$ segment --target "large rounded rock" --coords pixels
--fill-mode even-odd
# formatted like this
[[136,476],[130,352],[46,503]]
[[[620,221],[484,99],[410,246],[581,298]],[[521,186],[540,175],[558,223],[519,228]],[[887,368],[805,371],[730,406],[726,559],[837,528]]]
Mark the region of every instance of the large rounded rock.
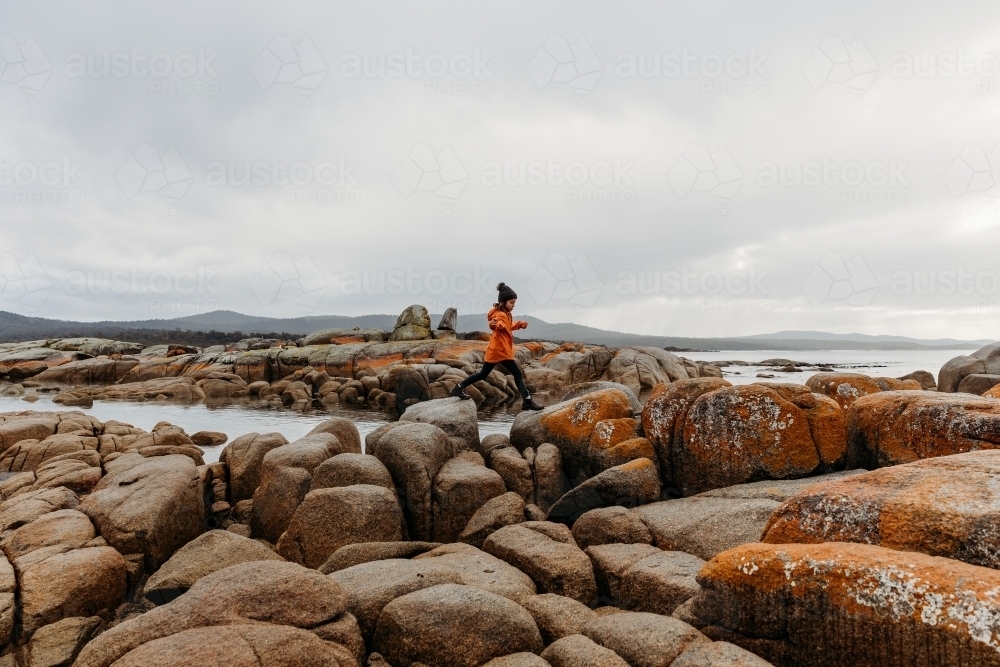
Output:
[[527,652],[520,652],[493,659],[484,665],[484,667],[550,667],[548,663],[539,656],[533,653]]
[[204,532],[206,519],[201,478],[193,461],[186,456],[174,455],[144,458],[128,453],[105,466],[107,473],[91,493],[80,504],[80,510],[90,517],[107,543],[126,554],[140,553],[145,555],[145,565],[148,571],[155,570],[182,546]]
[[690,647],[673,662],[671,667],[772,667],[771,663],[748,651],[728,642],[717,641],[708,644],[698,643]]
[[883,391],[876,380],[870,376],[858,373],[824,372],[812,376],[805,382],[811,391],[828,396],[839,404],[845,410],[851,406],[858,398]]
[[329,433],[318,433],[306,436],[294,442],[272,450],[265,455],[261,467],[261,482],[253,497],[253,512],[250,524],[254,534],[264,538],[275,544],[287,527],[296,509],[310,489],[313,471],[324,461],[343,452],[344,447],[336,437]]
[[682,653],[689,648],[701,644],[710,644],[709,640],[696,629],[681,621],[667,616],[642,612],[625,612],[597,618],[585,626],[582,633],[596,643],[615,652],[633,667],[659,667],[670,664]]
[[76,667],[107,667],[132,650],[148,642],[199,627],[240,625],[255,623],[290,626],[298,628],[316,628],[333,621],[346,610],[347,599],[339,585],[328,577],[293,563],[273,561],[258,561],[231,566],[201,578],[185,593],[172,602],[121,623],[103,633],[85,646],[77,660]]
[[486,501],[473,515],[459,536],[457,541],[481,548],[487,537],[499,528],[524,522],[525,503],[522,497],[517,493],[509,492]]
[[561,497],[548,511],[548,520],[572,524],[583,514],[597,508],[613,506],[633,507],[656,501],[660,496],[662,489],[658,470],[653,462],[645,458],[639,458],[628,463],[610,468],[587,480]]
[[955,392],[960,390],[960,386],[965,377],[974,374],[988,374],[995,375],[1000,374],[1000,344],[992,343],[980,349],[968,356],[958,356],[946,362],[939,372],[938,390],[944,392]]
[[535,503],[542,511],[547,511],[569,488],[569,482],[563,470],[561,454],[556,446],[544,442],[535,452],[534,463],[532,467],[534,475]]
[[521,603],[532,615],[541,633],[543,640],[546,645],[572,634],[579,634],[588,623],[597,618],[597,614],[587,606],[576,600],[562,595],[552,594],[541,594],[525,598]]
[[692,378],[655,386],[641,414],[642,431],[652,444],[657,454],[664,483],[674,485],[674,463],[675,451],[680,455],[684,442],[683,432],[687,414],[695,400],[703,394],[733,385],[727,381],[719,378]]
[[603,647],[581,634],[574,634],[562,638],[554,642],[542,652],[541,657],[553,667],[630,667],[628,663],[612,650]]
[[415,591],[446,583],[462,584],[463,580],[460,573],[439,567],[435,562],[394,558],[362,563],[334,571],[329,576],[341,586],[347,596],[349,611],[356,617],[365,641],[370,643],[380,614],[385,606],[394,599]]
[[504,482],[500,475],[484,466],[459,458],[453,458],[442,466],[435,478],[432,491],[433,517],[432,537],[434,541],[444,543],[457,541],[462,532],[476,512],[488,501],[506,493]]
[[526,502],[530,502],[534,497],[534,478],[530,463],[513,447],[499,447],[491,450],[488,455],[489,466],[497,472],[504,482],[506,489],[518,493]]
[[4,553],[16,566],[20,565],[19,560],[24,556],[40,549],[56,547],[55,553],[60,550],[65,551],[80,548],[95,537],[96,533],[93,525],[87,516],[77,510],[71,509],[63,509],[44,514],[33,521],[19,527],[6,536],[0,544]]
[[358,454],[362,453],[362,446],[360,434],[356,426],[351,420],[341,417],[334,417],[319,424],[311,430],[307,435],[313,435],[321,433],[328,433],[334,435],[340,443],[341,451],[345,453],[354,453]]
[[529,575],[541,592],[557,594],[572,598],[588,606],[596,602],[597,591],[592,564],[587,556],[576,544],[559,541],[538,530],[531,528],[530,523],[503,527],[491,534],[484,542],[483,550],[503,560]]
[[627,568],[621,576],[621,583],[618,593],[618,606],[625,609],[665,615],[671,614],[682,604],[699,592],[700,588],[695,577],[704,565],[705,561],[691,554],[677,551],[658,551],[640,559]]
[[369,542],[344,545],[335,551],[319,569],[325,575],[357,565],[374,561],[393,559],[408,559],[436,548],[443,545],[439,543],[412,541],[395,541],[391,542]]
[[996,590],[1000,590],[1000,572],[952,560],[858,544],[828,543],[800,545],[748,544],[716,556],[702,570],[697,578],[703,589],[688,606],[692,616],[708,637],[732,642],[776,664],[828,666],[861,665],[900,667],[929,667],[943,664],[996,665],[1000,633],[994,620],[997,614]]
[[368,444],[370,453],[380,459],[389,471],[404,503],[404,510],[410,537],[418,540],[431,541],[433,533],[433,508],[432,493],[433,481],[443,465],[452,456],[452,446],[446,434],[435,425],[418,423],[397,423]]
[[188,543],[176,551],[144,584],[144,597],[157,604],[165,604],[187,591],[198,580],[216,571],[241,563],[266,560],[284,560],[278,555],[257,541],[224,530],[211,530]]
[[98,439],[92,436],[76,434],[55,434],[40,441],[30,440],[21,441],[5,450],[0,458],[0,471],[5,472],[36,471],[45,463],[53,458],[70,454],[76,454],[89,451],[97,451]]
[[26,491],[12,497],[0,504],[0,534],[4,534],[11,530],[33,521],[45,514],[64,509],[76,509],[79,505],[79,500],[74,492],[64,487]]
[[394,492],[383,487],[363,484],[310,491],[295,512],[286,530],[277,543],[276,549],[283,557],[311,568],[318,568],[338,549],[347,544],[370,542],[389,542],[402,540],[403,517]]
[[456,308],[450,307],[444,311],[437,327],[438,330],[457,331],[458,321],[458,313]]
[[846,452],[846,440],[844,418],[840,407],[828,397],[812,393],[800,385],[752,384],[722,388],[702,394],[692,404],[685,418],[682,447],[673,449],[674,480],[685,496],[708,490],[762,479],[780,479],[802,477],[843,466]]
[[724,498],[749,500],[764,499],[783,502],[798,494],[808,487],[825,482],[837,480],[865,473],[865,469],[854,469],[841,471],[791,480],[765,480],[715,489],[701,493],[694,497],[705,498]]
[[430,339],[431,320],[425,306],[416,304],[408,307],[399,315],[389,339],[391,341],[405,341]]
[[592,381],[575,384],[570,386],[562,397],[561,401],[567,401],[594,392],[609,389],[616,389],[624,392],[629,398],[634,413],[639,414],[642,410],[642,404],[631,389],[625,385],[616,382],[604,381]]
[[405,595],[387,604],[380,615],[372,646],[391,664],[406,667],[416,662],[434,665],[449,665],[457,667],[476,667],[496,657],[524,651],[537,653],[542,650],[542,640],[531,615],[521,606],[505,598],[471,587],[452,584],[443,584]]
[[990,398],[912,391],[884,392],[859,399],[848,412],[847,423],[849,446],[847,467],[870,469],[912,462],[921,459],[1000,447],[1000,402]]
[[52,555],[39,562],[32,563],[19,573],[19,594],[22,631],[26,637],[42,626],[70,617],[110,613],[123,600],[126,592],[127,574],[126,562],[119,552],[108,546],[76,549]]
[[353,667],[355,660],[346,649],[322,640],[315,634],[306,630],[284,626],[248,624],[231,626],[224,629],[214,628],[195,628],[147,642],[129,652],[113,664],[117,667],[186,667],[193,665],[226,665],[230,667]]
[[635,544],[613,544],[599,545],[588,547],[585,552],[592,562],[602,604],[619,608],[621,599],[620,592],[622,578],[626,570],[643,558],[652,554],[661,553],[659,549],[649,544],[637,543]]
[[649,530],[636,514],[623,507],[615,506],[590,510],[583,514],[573,523],[572,532],[575,540],[582,550],[592,546],[616,543],[631,544],[652,544],[652,537]]
[[42,627],[37,630],[23,650],[22,656],[26,656],[26,664],[42,666],[71,665],[83,647],[104,625],[103,619],[97,616],[90,617],[70,617]]
[[223,459],[228,464],[230,473],[230,502],[234,504],[240,501],[252,498],[254,492],[260,483],[260,470],[265,455],[273,449],[288,444],[287,439],[279,433],[270,433],[264,434],[250,433],[234,439],[225,449]]
[[478,451],[480,447],[477,410],[474,402],[453,397],[415,403],[407,408],[399,418],[400,422],[412,422],[433,424],[446,433],[452,443],[454,453],[465,450]]
[[589,476],[591,467],[590,439],[597,423],[603,420],[629,418],[634,416],[631,400],[626,393],[618,389],[602,389],[555,405],[538,412],[522,411],[515,418],[510,435],[511,444],[522,452],[529,447],[535,450],[543,443],[553,444],[560,450],[565,471],[572,483],[578,483]]
[[772,543],[858,542],[952,558],[1000,570],[1000,451],[982,451],[923,460],[811,486],[775,510],[761,540]]
[[702,497],[694,497],[659,502],[632,509],[646,525],[652,535],[655,546],[665,551],[682,551],[707,560],[722,552],[742,544],[758,541],[773,512],[779,506],[778,502],[767,499],[754,499],[750,500]]
[[376,457],[367,454],[351,453],[342,453],[324,461],[313,471],[310,490],[349,486],[356,484],[367,484],[379,486],[394,490],[395,486],[388,470]]
[[461,578],[464,585],[473,586],[518,602],[537,592],[535,584],[527,574],[500,559],[464,543],[455,543],[442,546],[414,557],[414,561],[423,562],[445,571],[457,573]]
[[958,393],[967,393],[977,395],[983,395],[1000,383],[1000,375],[994,374],[971,374],[964,377],[960,383],[958,389]]

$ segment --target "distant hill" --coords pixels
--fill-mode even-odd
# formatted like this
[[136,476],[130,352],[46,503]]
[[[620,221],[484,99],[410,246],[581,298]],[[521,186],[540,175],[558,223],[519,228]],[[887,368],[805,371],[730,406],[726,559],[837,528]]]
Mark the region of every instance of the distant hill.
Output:
[[[398,316],[387,314],[352,316],[327,315],[292,318],[272,318],[251,316],[231,311],[220,311],[169,319],[124,321],[79,322],[24,316],[0,310],[0,341],[5,342],[72,336],[97,336],[130,340],[143,343],[174,342],[201,345],[228,342],[253,334],[269,337],[296,337],[325,328],[375,328],[391,330]],[[919,339],[900,336],[876,336],[861,334],[837,334],[815,331],[788,331],[729,338],[704,338],[643,335],[612,331],[571,323],[552,323],[530,316],[518,316],[529,322],[529,328],[521,333],[522,338],[558,341],[570,341],[619,347],[638,345],[685,350],[727,350],[740,351],[763,350],[915,350],[938,349],[973,350],[993,342],[989,340]],[[458,319],[459,331],[487,330],[485,314],[461,314]],[[432,324],[438,324],[441,315],[432,315]]]

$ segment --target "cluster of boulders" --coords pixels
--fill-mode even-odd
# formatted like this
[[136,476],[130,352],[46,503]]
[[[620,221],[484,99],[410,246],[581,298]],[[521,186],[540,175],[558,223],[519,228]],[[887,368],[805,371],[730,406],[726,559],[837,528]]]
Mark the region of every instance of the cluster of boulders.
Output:
[[297,665],[580,667],[587,665],[702,667],[783,665],[1000,665],[1000,399],[866,384],[864,375],[822,376],[806,385],[766,383],[735,386],[715,376],[658,383],[644,405],[629,387],[604,380],[580,384],[555,406],[516,415],[509,435],[480,436],[475,402],[449,398],[419,402],[363,439],[352,421],[333,417],[292,443],[278,433],[248,433],[228,442],[216,463],[204,463],[201,446],[222,444],[227,436],[161,423],[148,433],[118,421],[101,422],[79,411],[5,413],[0,422],[0,666]]
[[[456,334],[457,313],[450,308],[434,331],[425,307],[414,305],[402,312],[392,333],[371,329],[331,329],[312,333],[297,341],[255,339],[204,350],[178,345],[160,345],[144,348],[135,344],[99,339],[57,339],[0,345],[0,379],[11,383],[1,391],[36,401],[39,392],[56,392],[55,402],[72,407],[88,407],[96,400],[151,400],[193,402],[265,401],[298,409],[340,403],[401,411],[413,403],[444,397],[458,383],[481,368],[489,336],[481,332]],[[692,377],[722,376],[718,367],[681,358],[655,347],[612,348],[574,343],[527,342],[516,346],[516,354],[530,389],[543,404],[559,400],[573,384],[602,380],[618,382],[640,395],[659,384]],[[487,378],[466,389],[479,407],[515,402],[520,397],[511,374],[500,366]]]

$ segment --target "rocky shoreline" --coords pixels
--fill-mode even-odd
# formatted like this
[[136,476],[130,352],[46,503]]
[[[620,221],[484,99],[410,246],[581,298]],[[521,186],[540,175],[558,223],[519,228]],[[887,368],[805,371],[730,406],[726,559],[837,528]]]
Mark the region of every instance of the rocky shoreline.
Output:
[[[533,383],[555,376],[544,411],[517,413],[509,434],[479,435],[478,406],[511,400],[505,377],[490,378],[476,402],[438,396],[480,363],[484,342],[443,337],[409,341],[333,341],[343,334],[323,332],[303,344],[216,351],[171,348],[130,352],[113,340],[35,341],[2,358],[7,378],[30,391],[53,386],[66,405],[76,400],[278,401],[291,406],[339,401],[401,410],[399,417],[363,437],[349,418],[331,418],[292,443],[278,433],[189,432],[163,421],[147,432],[121,421],[101,421],[80,410],[0,412],[0,667],[242,665],[574,667],[588,665],[701,667],[782,665],[1000,665],[1000,395],[948,391],[988,383],[998,352],[990,347],[947,364],[932,391],[923,375],[900,379],[820,372],[806,382],[733,385],[712,370],[653,349],[525,343],[517,351]],[[224,445],[219,461],[205,464],[202,447]],[[52,378],[80,378],[89,367],[96,382],[75,386]]]
[[[458,334],[452,328],[458,314],[447,311],[437,329],[431,330],[429,316],[422,306],[410,306],[399,317],[394,331],[333,329],[316,332],[295,341],[250,339],[225,347],[200,349],[177,345],[159,345],[146,348],[129,342],[88,338],[43,340],[0,344],[0,380],[9,383],[6,394],[30,396],[39,392],[55,392],[55,402],[72,407],[88,407],[95,400],[158,400],[191,403],[262,402],[302,409],[336,404],[357,405],[401,413],[412,403],[445,397],[456,384],[480,369],[489,336],[481,332]],[[525,342],[515,347],[528,386],[545,405],[560,400],[573,385],[594,381],[612,381],[625,385],[636,395],[647,393],[659,384],[692,377],[722,376],[717,366],[690,361],[653,347],[613,348],[575,343]],[[520,399],[512,377],[500,366],[488,378],[467,388],[479,407],[514,403]]]

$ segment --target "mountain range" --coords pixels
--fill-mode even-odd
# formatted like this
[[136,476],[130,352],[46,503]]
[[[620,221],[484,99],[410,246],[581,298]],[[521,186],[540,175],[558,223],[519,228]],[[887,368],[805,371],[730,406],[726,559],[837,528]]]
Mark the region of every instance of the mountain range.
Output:
[[[224,342],[241,335],[259,334],[295,337],[326,328],[376,328],[391,331],[398,316],[386,314],[355,316],[322,315],[291,318],[271,318],[246,315],[232,311],[218,311],[169,319],[121,321],[80,322],[25,316],[0,310],[0,342],[7,342],[73,336],[94,336],[134,340],[140,342],[186,342],[196,344]],[[867,350],[974,349],[994,342],[990,340],[924,339],[886,335],[840,334],[818,331],[786,331],[737,337],[708,338],[645,335],[605,330],[573,323],[551,323],[532,316],[518,316],[530,324],[521,336],[527,339],[570,341],[619,347],[634,345],[653,346],[681,351],[704,350],[826,350],[834,349]],[[485,314],[465,314],[458,317],[458,331],[485,330]],[[432,314],[432,322],[436,324],[441,316]]]

